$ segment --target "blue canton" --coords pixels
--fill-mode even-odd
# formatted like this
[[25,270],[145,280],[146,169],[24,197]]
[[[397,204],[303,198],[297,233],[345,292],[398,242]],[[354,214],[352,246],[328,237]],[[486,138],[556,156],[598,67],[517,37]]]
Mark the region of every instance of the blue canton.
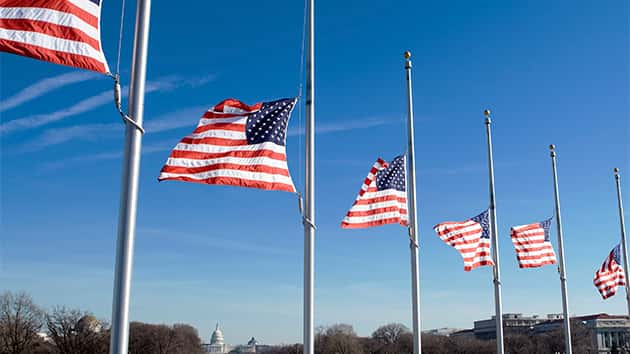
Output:
[[266,142],[272,142],[278,145],[286,146],[286,130],[288,125],[288,121],[292,110],[296,103],[297,99],[293,98],[283,99],[275,101],[263,103],[260,109],[248,116],[246,124],[246,136],[248,144],[258,144]]
[[470,219],[480,224],[482,228],[482,233],[481,238],[490,238],[489,229],[489,212],[490,211],[486,210],[485,211],[478,215]]
[[378,191],[390,189],[394,189],[400,191],[406,191],[405,187],[406,183],[405,178],[405,160],[404,156],[395,157],[390,163],[388,167],[377,172],[376,177],[376,186]]
[[620,246],[618,243],[613,249],[613,257],[615,262],[619,265],[621,265],[620,252]]
[[539,223],[544,230],[545,241],[549,241],[550,239],[550,228],[551,222],[553,218],[548,218],[550,219],[545,220]]

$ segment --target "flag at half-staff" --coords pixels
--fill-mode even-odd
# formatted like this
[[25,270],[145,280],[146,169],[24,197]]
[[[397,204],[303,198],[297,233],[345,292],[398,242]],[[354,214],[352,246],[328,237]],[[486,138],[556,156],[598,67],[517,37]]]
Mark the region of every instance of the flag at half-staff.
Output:
[[515,249],[518,262],[520,268],[534,268],[549,264],[556,264],[556,256],[549,237],[552,217],[543,221],[525,225],[515,226],[511,228],[511,238]]
[[379,158],[373,166],[365,180],[354,203],[341,223],[341,228],[364,228],[388,224],[397,223],[407,227],[408,217],[406,193],[405,157],[402,155],[395,158],[389,163]]
[[205,112],[193,133],[183,138],[174,148],[159,175],[158,180],[176,180],[200,183],[226,185],[295,192],[295,188],[288,169],[286,155],[286,132],[289,119],[297,98],[287,98],[269,102],[258,103],[251,106],[234,99],[226,99]]
[[464,271],[470,271],[481,266],[495,266],[491,255],[490,238],[489,212],[487,210],[470,219],[460,222],[444,222],[437,225],[434,228],[440,238],[447,244],[455,248],[461,255],[464,261]]
[[1,0],[0,5],[0,51],[29,57],[54,63],[105,73],[109,70],[101,45],[100,30],[101,0],[59,0],[55,1],[33,0]]
[[624,271],[621,264],[620,251],[620,246],[618,243],[612,250],[599,269],[597,270],[593,281],[595,286],[600,293],[603,299],[606,299],[616,294],[618,286],[626,286],[626,281]]

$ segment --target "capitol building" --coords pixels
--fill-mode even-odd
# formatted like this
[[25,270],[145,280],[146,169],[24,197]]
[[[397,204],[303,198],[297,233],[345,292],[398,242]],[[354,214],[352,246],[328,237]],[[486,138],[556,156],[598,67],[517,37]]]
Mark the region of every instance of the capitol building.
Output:
[[225,343],[224,337],[219,325],[217,324],[214,331],[212,332],[209,344],[203,344],[206,353],[219,354],[227,354],[250,353],[258,353],[263,352],[270,348],[268,345],[260,345],[253,336],[245,345],[230,345]]

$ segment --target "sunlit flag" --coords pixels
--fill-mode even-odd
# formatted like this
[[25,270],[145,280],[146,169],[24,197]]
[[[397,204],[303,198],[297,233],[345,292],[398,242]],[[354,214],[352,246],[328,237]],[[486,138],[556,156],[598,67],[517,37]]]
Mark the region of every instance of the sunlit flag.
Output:
[[288,169],[286,157],[286,132],[289,119],[297,100],[295,97],[270,102],[258,103],[251,106],[234,99],[225,100],[205,112],[192,134],[185,137],[174,148],[159,175],[158,180],[176,180],[209,184],[216,184],[295,192],[295,188]]
[[526,225],[515,226],[511,228],[511,237],[516,253],[518,262],[520,268],[531,268],[538,267],[549,264],[556,264],[556,258],[554,250],[549,239],[550,224],[552,219],[550,218],[547,220]]
[[618,243],[612,250],[601,266],[596,272],[593,282],[604,300],[616,294],[618,286],[626,286],[626,281],[624,271],[621,265],[620,254],[620,246]]
[[100,28],[101,0],[58,0],[54,1],[38,0],[0,0],[0,51],[16,54],[50,62],[105,73],[109,71],[102,49],[100,37]]
[[364,181],[356,200],[344,218],[341,224],[341,228],[365,228],[387,224],[398,223],[406,227],[408,219],[406,193],[405,156],[398,156],[389,163],[379,158],[373,166]]
[[495,266],[491,257],[490,248],[489,214],[487,210],[468,220],[460,222],[444,222],[437,225],[434,228],[440,238],[447,244],[453,247],[460,253],[464,260],[464,270],[469,271],[478,267],[488,265]]

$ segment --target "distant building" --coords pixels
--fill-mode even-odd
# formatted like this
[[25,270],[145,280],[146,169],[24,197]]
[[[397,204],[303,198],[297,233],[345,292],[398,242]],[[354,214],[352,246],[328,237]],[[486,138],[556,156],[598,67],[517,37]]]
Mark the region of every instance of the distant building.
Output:
[[[589,329],[592,345],[597,348],[597,353],[610,353],[615,346],[618,349],[624,348],[626,349],[630,348],[630,321],[627,316],[610,315],[601,313],[599,314],[573,317],[570,319],[579,321]],[[552,320],[537,324],[533,330],[537,333],[542,333],[559,328],[563,326],[563,320]]]
[[461,329],[455,328],[447,328],[446,327],[442,328],[433,329],[422,331],[422,333],[432,335],[449,336],[453,333],[461,331]]
[[251,353],[260,353],[269,350],[272,346],[262,345],[253,337],[244,345],[232,345],[226,344],[223,334],[218,323],[211,335],[210,343],[203,345],[205,352],[211,354],[228,354]]
[[[588,328],[591,341],[593,347],[597,348],[597,353],[611,353],[613,348],[630,350],[630,321],[627,316],[608,315],[608,314],[601,313],[599,314],[571,317],[571,321],[579,321]],[[531,334],[542,333],[558,329],[563,327],[563,314],[549,314],[544,317],[536,316],[524,316],[519,313],[508,313],[503,315],[504,329],[504,334],[517,333],[527,333]],[[493,315],[491,319],[475,321],[473,329],[464,330],[451,333],[450,336],[455,337],[474,337],[478,339],[496,339],[496,322]]]
[[[562,314],[548,314],[546,318],[541,317],[537,315],[529,316],[525,316],[521,313],[505,313],[503,316],[504,333],[517,332],[525,332],[533,329],[537,324],[551,320],[562,319]],[[473,331],[476,338],[481,339],[496,339],[496,319],[493,315],[491,319],[474,321],[474,326]]]

